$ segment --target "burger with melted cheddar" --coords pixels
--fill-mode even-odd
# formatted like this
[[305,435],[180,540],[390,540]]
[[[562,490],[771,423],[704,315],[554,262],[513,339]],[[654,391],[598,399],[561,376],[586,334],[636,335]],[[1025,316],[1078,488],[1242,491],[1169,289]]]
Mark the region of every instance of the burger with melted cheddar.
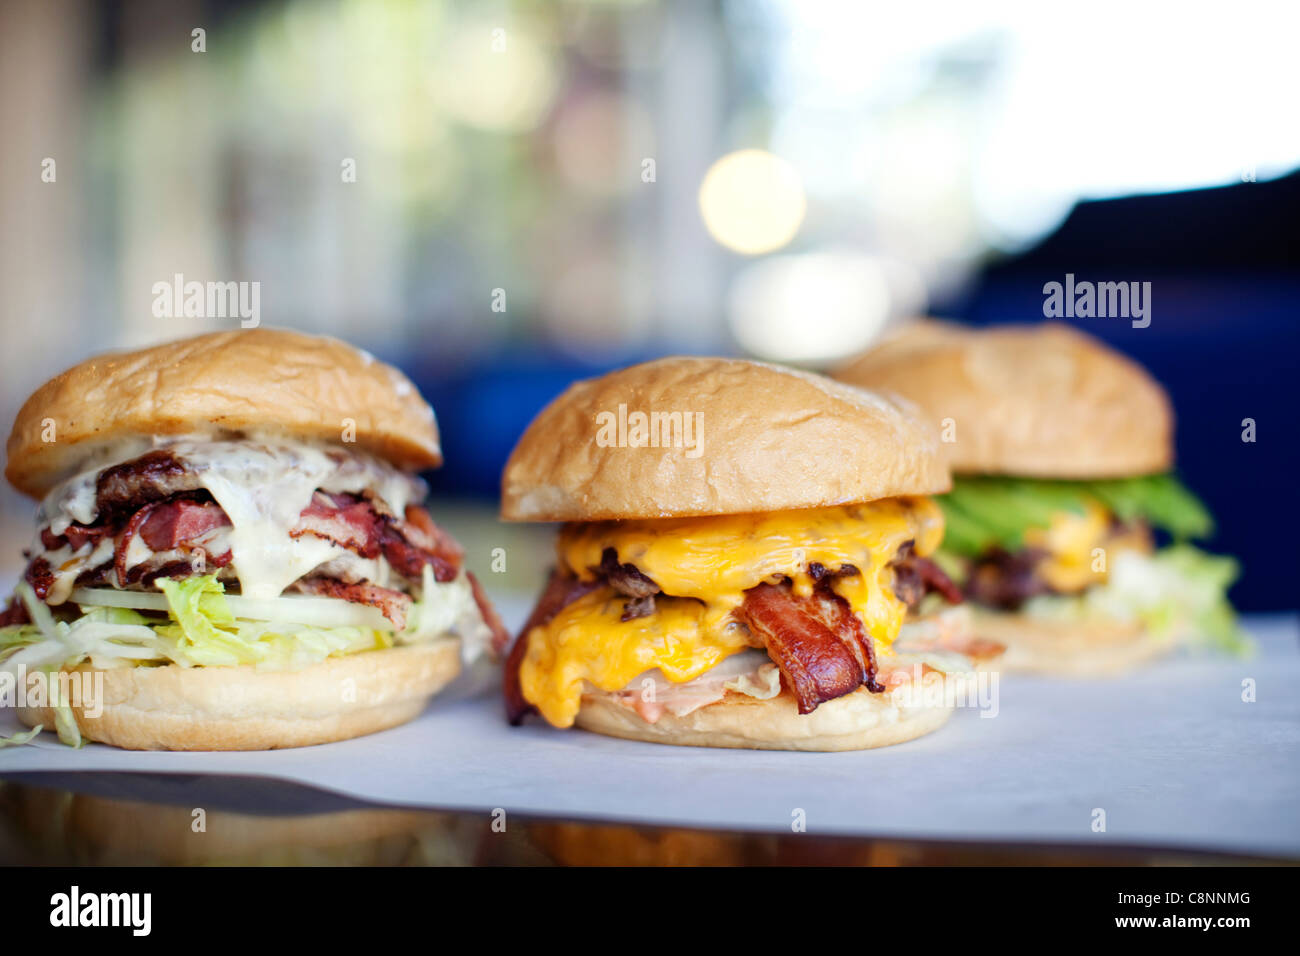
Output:
[[966,659],[942,654],[903,659],[892,647],[912,608],[930,589],[961,598],[930,558],[943,537],[942,513],[927,495],[948,490],[950,480],[934,431],[909,407],[807,373],[749,361],[713,358],[667,358],[576,383],[539,414],[510,457],[503,476],[503,517],[509,520],[560,522],[555,569],[505,666],[504,689],[509,720],[516,724],[534,710],[555,727],[578,727],[619,737],[684,745],[802,750],[852,750],[901,742],[937,729],[951,714],[943,668]]
[[1187,542],[1211,534],[1214,525],[1207,510],[1173,473],[1173,414],[1164,389],[1137,364],[1085,334],[1058,324],[970,329],[949,323],[916,322],[834,373],[842,381],[903,396],[919,405],[940,429],[955,477],[952,492],[937,499],[945,515],[947,534],[936,558],[961,586],[972,608],[976,634],[1005,644],[1004,668],[1100,676],[1126,670],[1170,650],[1181,640],[1208,642],[1233,651],[1245,646],[1225,593],[1237,574],[1233,559],[1206,554]]
[[464,564],[462,548],[424,510],[425,487],[415,473],[442,462],[434,413],[402,373],[337,340],[278,330],[258,329],[214,334],[88,360],[44,384],[21,408],[9,438],[6,476],[15,487],[40,501],[23,579],[0,619],[0,670],[25,687],[18,714],[29,727],[54,729],[70,744],[87,739],[132,749],[247,750],[298,746],[354,737],[411,720],[460,670],[463,661],[507,640],[498,618]]

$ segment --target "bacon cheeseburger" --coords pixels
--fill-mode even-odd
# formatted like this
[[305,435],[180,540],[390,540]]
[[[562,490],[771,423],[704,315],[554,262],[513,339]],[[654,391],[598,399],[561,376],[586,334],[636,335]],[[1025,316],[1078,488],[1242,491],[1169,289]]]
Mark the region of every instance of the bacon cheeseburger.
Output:
[[619,737],[684,745],[802,750],[862,749],[902,742],[937,729],[952,711],[941,670],[890,651],[909,609],[932,587],[960,596],[927,557],[941,542],[942,514],[925,495],[946,490],[951,482],[934,431],[905,407],[810,374],[742,360],[669,357],[573,385],[536,418],[515,448],[503,474],[503,517],[509,520],[566,522],[559,534],[556,569],[507,661],[504,684],[509,719],[516,724],[533,708],[557,728],[574,725]]
[[426,489],[413,472],[442,462],[434,413],[400,372],[339,341],[285,331],[260,329],[213,334],[85,362],[44,384],[21,408],[8,443],[7,479],[21,491],[41,500],[26,572],[0,623],[0,667],[20,677],[60,670],[102,678],[102,700],[21,706],[22,721],[55,729],[68,743],[87,738],[130,749],[245,750],[301,746],[359,736],[408,721],[496,635],[505,644],[498,618],[462,562],[462,550],[420,507]]
[[[1237,573],[1233,559],[1207,555],[1184,542],[1212,532],[1212,519],[1198,500],[1171,474],[1173,416],[1165,391],[1140,366],[1088,336],[1060,325],[1006,326],[980,331],[928,320],[913,324],[835,373],[843,381],[904,396],[920,405],[940,428],[956,478],[952,492],[938,500],[945,513],[946,537],[936,559],[961,585],[973,608],[976,634],[1006,645],[1006,668],[1098,676],[1125,670],[1171,648],[1178,636],[1196,635],[1235,650],[1243,643],[1225,593]],[[1156,548],[1155,530],[1174,539],[1173,546]]]

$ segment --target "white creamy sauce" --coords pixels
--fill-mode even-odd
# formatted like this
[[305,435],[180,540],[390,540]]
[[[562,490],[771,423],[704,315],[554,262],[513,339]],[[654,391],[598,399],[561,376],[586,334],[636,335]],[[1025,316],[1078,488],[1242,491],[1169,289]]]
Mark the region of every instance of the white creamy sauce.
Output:
[[[317,489],[333,493],[358,493],[369,490],[400,518],[408,504],[423,500],[425,489],[422,482],[367,455],[340,448],[261,436],[240,440],[217,441],[201,439],[154,440],[149,448],[133,443],[51,490],[38,511],[38,534],[31,553],[46,555],[55,571],[61,590],[70,590],[76,570],[89,566],[82,560],[59,572],[72,556],[65,548],[50,555],[40,542],[39,529],[44,526],[61,536],[74,521],[89,526],[98,517],[95,505],[97,477],[106,467],[132,460],[151,449],[164,449],[186,462],[200,483],[224,510],[232,525],[220,534],[224,545],[228,543],[243,595],[256,598],[277,597],[292,583],[326,562],[352,556],[348,550],[312,534],[293,539],[289,533]],[[148,557],[147,549],[137,537],[127,549],[130,566]],[[112,542],[106,542],[111,555]]]

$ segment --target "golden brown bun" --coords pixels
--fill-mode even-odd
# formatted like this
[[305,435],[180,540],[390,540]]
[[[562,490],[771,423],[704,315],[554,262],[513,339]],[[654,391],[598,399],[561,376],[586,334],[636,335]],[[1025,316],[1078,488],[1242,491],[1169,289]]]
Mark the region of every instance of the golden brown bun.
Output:
[[1131,671],[1173,649],[1176,641],[1165,637],[1155,637],[1138,624],[1062,621],[981,609],[973,615],[973,630],[978,637],[995,641],[1005,646],[1004,655],[984,669],[1012,673],[1037,673],[1073,677],[1111,677]]
[[[585,694],[575,724],[587,730],[621,738],[677,745],[800,751],[843,751],[869,749],[904,742],[936,730],[950,718],[952,707],[922,700],[907,702],[897,693],[877,694],[861,689],[819,705],[812,713],[800,716],[794,697],[788,690],[766,701],[729,691],[723,699],[680,717],[665,712],[654,724],[644,720],[635,711],[605,694]],[[926,677],[927,686],[941,685],[944,678],[935,672]]]
[[[460,640],[444,637],[436,641],[334,658],[295,672],[258,671],[253,666],[184,668],[176,665],[103,669],[103,708],[99,717],[88,717],[85,707],[72,706],[83,737],[130,750],[261,750],[305,746],[357,737],[408,722],[422,711],[430,698],[460,673]],[[54,709],[23,707],[18,716],[29,728],[41,724],[54,731]],[[85,665],[77,671],[95,673]]]
[[1050,478],[1114,478],[1167,471],[1173,464],[1173,418],[1169,401],[1162,387],[1138,364],[1083,333],[1056,323],[975,330],[944,322],[920,320],[835,372],[836,379],[858,386],[896,393],[918,403],[941,430],[947,418],[953,422],[955,441],[943,443],[954,472],[1006,474]]
[[[509,521],[579,521],[727,514],[805,508],[947,491],[951,484],[935,432],[913,408],[800,371],[739,359],[675,357],[642,364],[572,385],[537,416],[513,451],[503,474],[502,516]],[[704,443],[700,455],[686,447],[603,447],[597,444],[598,414],[618,414],[620,404],[630,413],[699,413]]]
[[[104,446],[124,437],[238,432],[243,429],[274,428],[296,438],[340,442],[347,422],[355,423],[356,446],[412,471],[441,464],[439,438],[433,411],[403,374],[360,350],[332,338],[282,330],[259,328],[207,334],[132,352],[114,353],[88,360],[45,383],[22,405],[8,440],[6,478],[21,491],[39,498]],[[55,441],[46,442],[47,423],[52,423]]]

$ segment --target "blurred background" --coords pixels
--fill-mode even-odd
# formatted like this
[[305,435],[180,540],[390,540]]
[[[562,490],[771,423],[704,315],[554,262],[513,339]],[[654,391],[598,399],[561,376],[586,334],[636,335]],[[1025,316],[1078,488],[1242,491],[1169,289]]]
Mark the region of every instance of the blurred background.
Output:
[[[42,380],[93,353],[236,326],[238,319],[155,318],[154,283],[185,280],[260,282],[262,323],[340,335],[408,371],[438,410],[448,465],[431,477],[437,508],[484,572],[490,547],[508,546],[512,565],[501,586],[526,594],[546,562],[515,559],[519,548],[548,551],[545,530],[497,526],[493,508],[501,466],[527,421],[570,381],[642,359],[673,353],[739,353],[822,369],[865,347],[891,325],[921,313],[988,322],[1043,320],[1043,284],[1064,279],[1152,282],[1151,326],[1135,330],[1126,319],[1078,319],[1074,323],[1144,362],[1171,391],[1179,414],[1179,468],[1220,519],[1213,548],[1240,556],[1246,571],[1233,596],[1247,611],[1296,607],[1295,438],[1300,187],[1300,7],[1288,2],[1202,10],[1190,4],[1091,3],[1081,12],[1043,3],[864,3],[821,0],[569,0],[494,3],[441,0],[136,0],[6,0],[0,4],[0,265],[4,423]],[[30,526],[31,503],[2,491],[4,576],[17,576]],[[1257,442],[1241,442],[1244,418],[1256,420]]]

